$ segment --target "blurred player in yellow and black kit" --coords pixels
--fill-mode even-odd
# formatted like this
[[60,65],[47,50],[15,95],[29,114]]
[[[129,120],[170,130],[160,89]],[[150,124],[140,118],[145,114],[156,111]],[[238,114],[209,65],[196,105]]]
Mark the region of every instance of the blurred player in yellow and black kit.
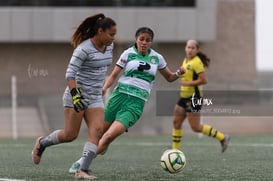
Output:
[[181,75],[181,85],[180,98],[175,106],[173,114],[173,126],[172,137],[173,139],[172,144],[172,148],[177,149],[181,149],[181,139],[183,134],[182,125],[185,119],[188,118],[189,123],[191,127],[194,132],[200,132],[211,137],[213,137],[219,140],[221,144],[221,151],[223,152],[227,149],[229,140],[230,139],[229,135],[226,135],[209,125],[200,123],[200,111],[203,104],[194,104],[194,100],[202,100],[202,92],[201,85],[206,84],[207,82],[205,71],[205,67],[209,66],[210,59],[206,55],[199,51],[199,43],[195,40],[188,40],[186,44],[185,49],[186,56],[181,66],[187,71]]

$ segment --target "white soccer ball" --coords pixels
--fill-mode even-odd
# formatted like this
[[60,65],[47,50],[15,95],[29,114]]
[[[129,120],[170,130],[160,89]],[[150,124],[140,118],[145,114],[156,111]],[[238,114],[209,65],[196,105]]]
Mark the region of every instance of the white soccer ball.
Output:
[[164,170],[169,172],[170,173],[177,173],[181,171],[182,171],[186,164],[186,158],[183,152],[177,149],[169,149],[165,151],[164,151],[161,157],[161,165]]

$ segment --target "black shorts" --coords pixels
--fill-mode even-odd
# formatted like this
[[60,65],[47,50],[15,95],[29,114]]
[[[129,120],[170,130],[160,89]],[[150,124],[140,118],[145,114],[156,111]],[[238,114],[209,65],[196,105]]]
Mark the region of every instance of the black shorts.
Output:
[[190,98],[180,98],[177,103],[177,105],[185,109],[187,111],[185,112],[189,112],[193,113],[196,112],[200,112],[200,111],[202,107],[203,101],[202,97],[194,97],[194,100],[191,96]]

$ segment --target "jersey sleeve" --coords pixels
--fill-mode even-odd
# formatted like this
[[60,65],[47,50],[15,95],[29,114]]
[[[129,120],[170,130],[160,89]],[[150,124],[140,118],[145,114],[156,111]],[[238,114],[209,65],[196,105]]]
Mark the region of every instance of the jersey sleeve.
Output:
[[117,62],[116,61],[116,65],[122,68],[122,69],[125,68],[126,65],[128,60],[128,52],[126,51],[124,51],[120,56]]
[[159,57],[159,62],[158,69],[160,70],[164,69],[167,65],[167,63],[163,56],[161,55],[157,56]]
[[66,71],[66,75],[65,76],[67,80],[74,80],[77,72],[81,67],[83,63],[87,58],[87,52],[84,51],[81,47],[77,47],[74,51],[71,58],[68,66]]
[[199,61],[196,61],[194,68],[195,73],[198,74],[205,71],[204,65],[200,59],[197,60]]

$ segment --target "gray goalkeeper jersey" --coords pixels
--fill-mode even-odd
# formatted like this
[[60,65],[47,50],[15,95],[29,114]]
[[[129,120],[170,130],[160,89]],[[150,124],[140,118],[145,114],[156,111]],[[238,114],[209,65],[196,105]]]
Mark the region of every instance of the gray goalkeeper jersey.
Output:
[[66,80],[76,80],[76,84],[77,88],[81,88],[84,95],[88,95],[89,98],[92,95],[102,95],[102,89],[105,79],[107,71],[108,66],[112,63],[113,44],[112,44],[106,48],[105,52],[99,52],[89,38],[77,46],[74,51],[67,69],[66,72]]

